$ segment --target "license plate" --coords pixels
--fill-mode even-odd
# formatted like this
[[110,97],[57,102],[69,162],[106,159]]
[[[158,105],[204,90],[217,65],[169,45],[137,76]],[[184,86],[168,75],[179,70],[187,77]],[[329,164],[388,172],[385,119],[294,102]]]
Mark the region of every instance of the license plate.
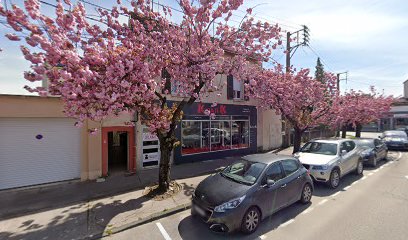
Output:
[[197,213],[202,216],[205,216],[206,215],[204,210],[199,207],[195,205],[194,204],[194,208]]

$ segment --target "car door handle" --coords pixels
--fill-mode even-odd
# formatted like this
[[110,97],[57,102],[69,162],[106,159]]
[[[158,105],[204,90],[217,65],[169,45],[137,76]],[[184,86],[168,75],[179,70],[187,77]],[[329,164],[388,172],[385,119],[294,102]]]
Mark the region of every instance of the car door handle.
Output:
[[281,185],[281,188],[285,188],[287,185],[288,184],[285,184]]

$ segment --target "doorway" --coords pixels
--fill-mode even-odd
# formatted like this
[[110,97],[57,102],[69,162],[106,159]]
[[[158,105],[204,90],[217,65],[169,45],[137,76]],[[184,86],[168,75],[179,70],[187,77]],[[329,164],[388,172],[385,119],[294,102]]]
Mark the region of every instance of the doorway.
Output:
[[104,176],[111,175],[115,173],[132,172],[136,172],[135,154],[134,127],[102,127],[102,175]]
[[108,171],[111,175],[114,172],[118,172],[127,170],[128,160],[128,133],[125,131],[112,131],[108,132]]

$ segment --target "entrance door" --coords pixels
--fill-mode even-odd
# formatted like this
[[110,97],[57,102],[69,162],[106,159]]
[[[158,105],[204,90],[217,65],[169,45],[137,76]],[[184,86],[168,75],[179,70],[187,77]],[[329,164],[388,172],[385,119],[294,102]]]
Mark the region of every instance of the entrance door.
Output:
[[108,173],[112,175],[112,172],[121,172],[126,171],[135,172],[135,155],[134,132],[134,127],[103,127],[102,130],[102,173],[105,177]]
[[128,160],[128,133],[123,131],[110,131],[112,132],[108,132],[108,172],[110,173],[118,171],[123,171],[127,170]]

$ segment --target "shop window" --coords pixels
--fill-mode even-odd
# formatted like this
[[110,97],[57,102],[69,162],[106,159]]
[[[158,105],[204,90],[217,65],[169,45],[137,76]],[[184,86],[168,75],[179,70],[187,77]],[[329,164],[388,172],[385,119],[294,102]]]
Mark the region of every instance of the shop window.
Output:
[[243,116],[233,117],[231,118],[248,119],[248,120],[229,120],[232,116],[228,116],[221,120],[215,120],[192,121],[186,120],[181,122],[181,141],[182,147],[181,152],[183,155],[226,150],[244,148],[248,148],[249,146],[249,116]]
[[249,121],[232,121],[232,148],[234,149],[241,148],[245,148],[249,147]]
[[[208,144],[205,142],[209,141],[208,136],[206,139],[205,135],[202,135],[202,122],[198,121],[183,121],[182,124],[182,154],[191,154],[203,152],[207,152],[210,150],[209,147],[209,142]],[[207,128],[208,130],[208,126],[207,124]]]
[[212,121],[211,124],[211,151],[217,151],[231,149],[231,132],[230,121]]

